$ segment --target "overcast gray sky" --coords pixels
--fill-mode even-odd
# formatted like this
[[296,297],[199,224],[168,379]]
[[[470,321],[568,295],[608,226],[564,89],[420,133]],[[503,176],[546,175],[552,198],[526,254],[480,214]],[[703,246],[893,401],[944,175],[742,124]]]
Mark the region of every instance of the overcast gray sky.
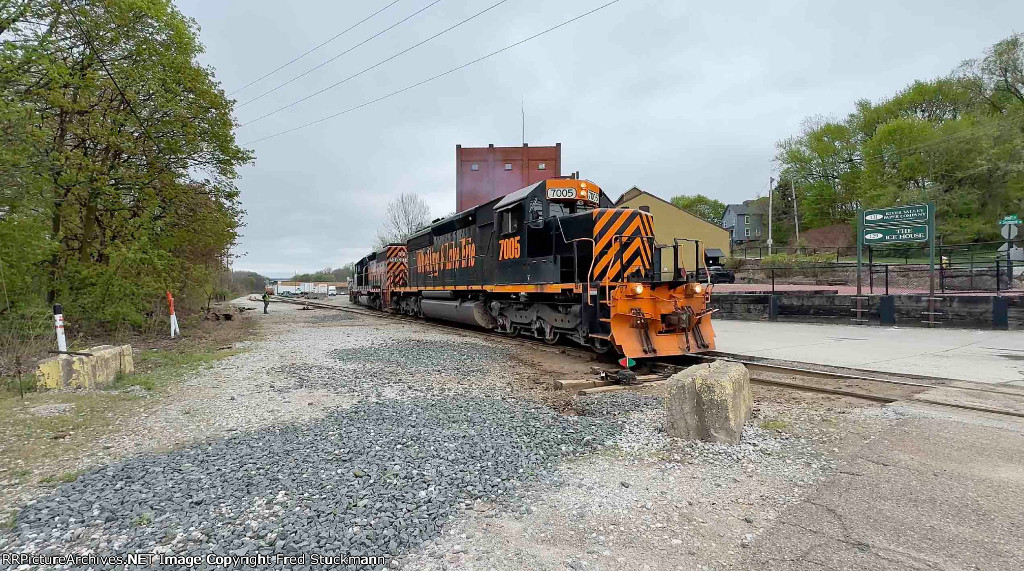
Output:
[[[534,145],[563,144],[563,173],[577,170],[615,197],[634,184],[666,199],[681,193],[702,193],[729,203],[763,194],[773,168],[774,143],[799,131],[802,120],[810,115],[846,115],[857,98],[883,99],[916,79],[942,75],[1024,25],[1024,1],[847,0],[702,2],[622,0],[604,10],[477,64],[391,98],[310,127],[247,146],[256,152],[255,164],[243,169],[239,184],[247,217],[236,266],[276,277],[351,262],[369,252],[388,201],[405,190],[424,196],[436,217],[454,210],[454,146],[521,145],[520,103],[525,100],[527,142]],[[482,16],[344,84],[237,131],[243,144],[348,109],[492,52],[601,5],[608,0],[508,0]],[[356,23],[393,1],[175,0],[182,12],[198,21],[207,51],[202,57],[230,93]],[[392,30],[268,96],[236,110],[243,124],[358,72],[497,2],[493,0],[442,0]],[[435,1],[401,0],[382,13],[274,75],[232,96],[242,103],[325,61]]]

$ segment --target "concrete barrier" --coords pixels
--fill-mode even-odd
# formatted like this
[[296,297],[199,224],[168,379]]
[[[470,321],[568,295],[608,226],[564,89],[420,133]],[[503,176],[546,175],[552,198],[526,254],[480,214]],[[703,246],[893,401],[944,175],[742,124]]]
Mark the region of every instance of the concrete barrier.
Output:
[[109,345],[101,345],[82,352],[92,355],[58,355],[44,360],[37,366],[36,375],[41,386],[50,389],[71,388],[102,389],[110,386],[119,372],[130,374],[134,372],[132,349],[130,345],[113,346]]
[[737,444],[740,440],[743,427],[752,412],[752,396],[748,373],[744,365],[723,361],[716,361],[708,365],[695,365],[677,373],[668,380],[668,397],[666,401],[666,432],[669,436],[720,443]]

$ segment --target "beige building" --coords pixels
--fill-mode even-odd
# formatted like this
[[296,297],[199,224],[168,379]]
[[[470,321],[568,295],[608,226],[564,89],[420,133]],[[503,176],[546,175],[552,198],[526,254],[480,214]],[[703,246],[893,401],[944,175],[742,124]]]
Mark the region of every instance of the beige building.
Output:
[[[658,244],[671,247],[676,237],[700,241],[703,253],[708,264],[716,260],[720,262],[730,255],[730,235],[729,231],[715,224],[706,221],[654,195],[634,187],[624,193],[616,202],[616,206],[622,208],[634,208],[650,212],[654,217],[655,238]],[[697,250],[693,242],[685,242],[679,247],[681,262],[688,272],[697,269]],[[662,272],[670,272],[672,268],[672,248],[662,248]]]

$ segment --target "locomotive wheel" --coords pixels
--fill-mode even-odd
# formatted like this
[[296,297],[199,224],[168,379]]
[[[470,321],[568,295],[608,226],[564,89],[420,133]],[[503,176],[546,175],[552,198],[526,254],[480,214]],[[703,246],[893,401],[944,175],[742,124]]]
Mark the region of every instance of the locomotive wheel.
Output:
[[558,343],[560,335],[550,324],[546,322],[542,322],[541,327],[542,335],[542,339],[548,344],[552,345]]
[[610,350],[612,345],[607,341],[603,339],[595,338],[591,338],[590,342],[590,346],[596,353],[601,354],[605,354]]

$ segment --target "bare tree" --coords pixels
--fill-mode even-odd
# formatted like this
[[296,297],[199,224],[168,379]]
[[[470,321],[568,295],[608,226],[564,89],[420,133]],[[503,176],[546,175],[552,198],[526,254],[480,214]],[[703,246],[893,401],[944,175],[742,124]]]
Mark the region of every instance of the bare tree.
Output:
[[405,242],[413,233],[424,226],[429,222],[430,210],[426,202],[415,193],[402,193],[388,205],[384,221],[377,232],[377,245],[380,249],[389,244]]

